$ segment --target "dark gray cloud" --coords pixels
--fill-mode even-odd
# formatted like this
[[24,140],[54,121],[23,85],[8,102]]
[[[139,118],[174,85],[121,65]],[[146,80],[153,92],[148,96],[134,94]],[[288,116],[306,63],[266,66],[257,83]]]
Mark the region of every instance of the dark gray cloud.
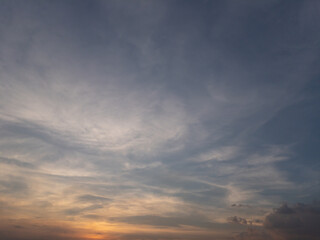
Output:
[[229,217],[228,220],[230,223],[240,224],[245,225],[249,224],[248,223],[247,219],[235,216],[231,217]]
[[[319,202],[315,202],[311,204],[305,204],[299,203],[295,205],[291,206],[284,204],[278,208],[274,209],[274,211],[266,216],[263,222],[263,227],[254,227],[250,226],[245,232],[242,232],[234,238],[238,240],[244,239],[279,240],[283,239],[288,240],[308,239],[313,240],[319,239],[320,233],[318,226],[320,221],[320,207]],[[236,216],[228,219],[233,223],[246,224],[249,222],[244,219]]]
[[316,202],[312,204],[297,204],[291,207],[286,204],[284,204],[266,217],[264,224],[265,228],[275,233],[284,238],[289,240],[304,239],[309,239],[314,240],[319,238],[320,234],[319,226],[320,218],[320,206],[319,202]]
[[263,222],[264,221],[260,219],[246,218],[235,216],[227,218],[228,222],[230,223],[244,225],[248,225],[252,226],[253,225],[258,225],[256,224],[261,225]]
[[233,204],[230,206],[234,207],[243,208],[251,208],[252,206],[244,204]]

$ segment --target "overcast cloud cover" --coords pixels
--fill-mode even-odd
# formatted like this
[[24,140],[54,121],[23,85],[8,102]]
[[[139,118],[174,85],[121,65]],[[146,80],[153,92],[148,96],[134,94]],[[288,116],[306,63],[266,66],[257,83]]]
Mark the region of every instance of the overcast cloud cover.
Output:
[[148,0],[107,1],[63,0],[0,0],[0,235],[9,240],[71,239],[76,240],[102,239],[135,240],[167,239],[264,240],[319,240],[320,209],[319,205],[320,189],[319,159],[320,129],[320,2],[316,0],[283,1],[279,0],[208,1]]

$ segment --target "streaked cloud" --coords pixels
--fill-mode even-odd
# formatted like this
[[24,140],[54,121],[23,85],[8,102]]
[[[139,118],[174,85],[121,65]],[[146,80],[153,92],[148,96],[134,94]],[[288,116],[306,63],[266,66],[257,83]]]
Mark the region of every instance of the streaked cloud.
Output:
[[[290,205],[295,202],[308,202],[319,198],[318,129],[319,115],[318,70],[319,44],[319,4],[313,1],[299,2],[269,1],[250,2],[224,1],[153,1],[135,0],[131,2],[113,1],[4,1],[0,11],[0,234],[7,239],[84,239],[213,239],[221,240],[240,239],[296,239],[313,239],[318,206],[313,205]],[[289,203],[273,211],[282,202]]]

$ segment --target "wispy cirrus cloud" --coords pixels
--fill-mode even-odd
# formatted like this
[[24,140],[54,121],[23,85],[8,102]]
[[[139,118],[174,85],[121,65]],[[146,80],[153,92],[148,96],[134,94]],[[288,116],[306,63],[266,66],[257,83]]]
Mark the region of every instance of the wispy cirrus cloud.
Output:
[[[314,2],[288,3],[277,1],[241,2],[144,1],[137,0],[132,2],[107,1],[29,2],[4,1],[0,14],[0,174],[1,231],[9,238],[41,239],[47,233],[49,239],[110,239],[230,239],[232,231],[242,232],[251,219],[261,220],[271,208],[286,200],[303,202],[319,196],[317,169],[318,98],[317,87],[319,44],[318,21],[319,4]],[[267,216],[263,233],[256,229],[240,234],[238,238],[256,239],[273,236],[274,222],[285,217],[276,211]],[[57,226],[61,234],[56,234],[49,226]],[[231,221],[245,224],[230,224],[227,219],[234,216]],[[39,223],[36,219],[48,219],[48,223]],[[293,208],[297,215],[304,210]],[[302,213],[304,219],[314,216]]]

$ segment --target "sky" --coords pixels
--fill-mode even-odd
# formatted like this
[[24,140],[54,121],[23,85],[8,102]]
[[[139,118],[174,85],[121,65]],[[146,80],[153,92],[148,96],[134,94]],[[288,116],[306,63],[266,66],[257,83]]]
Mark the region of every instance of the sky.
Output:
[[211,0],[104,0],[0,0],[0,235],[3,240],[218,240],[318,240],[320,235],[320,158],[320,1],[314,0]]

